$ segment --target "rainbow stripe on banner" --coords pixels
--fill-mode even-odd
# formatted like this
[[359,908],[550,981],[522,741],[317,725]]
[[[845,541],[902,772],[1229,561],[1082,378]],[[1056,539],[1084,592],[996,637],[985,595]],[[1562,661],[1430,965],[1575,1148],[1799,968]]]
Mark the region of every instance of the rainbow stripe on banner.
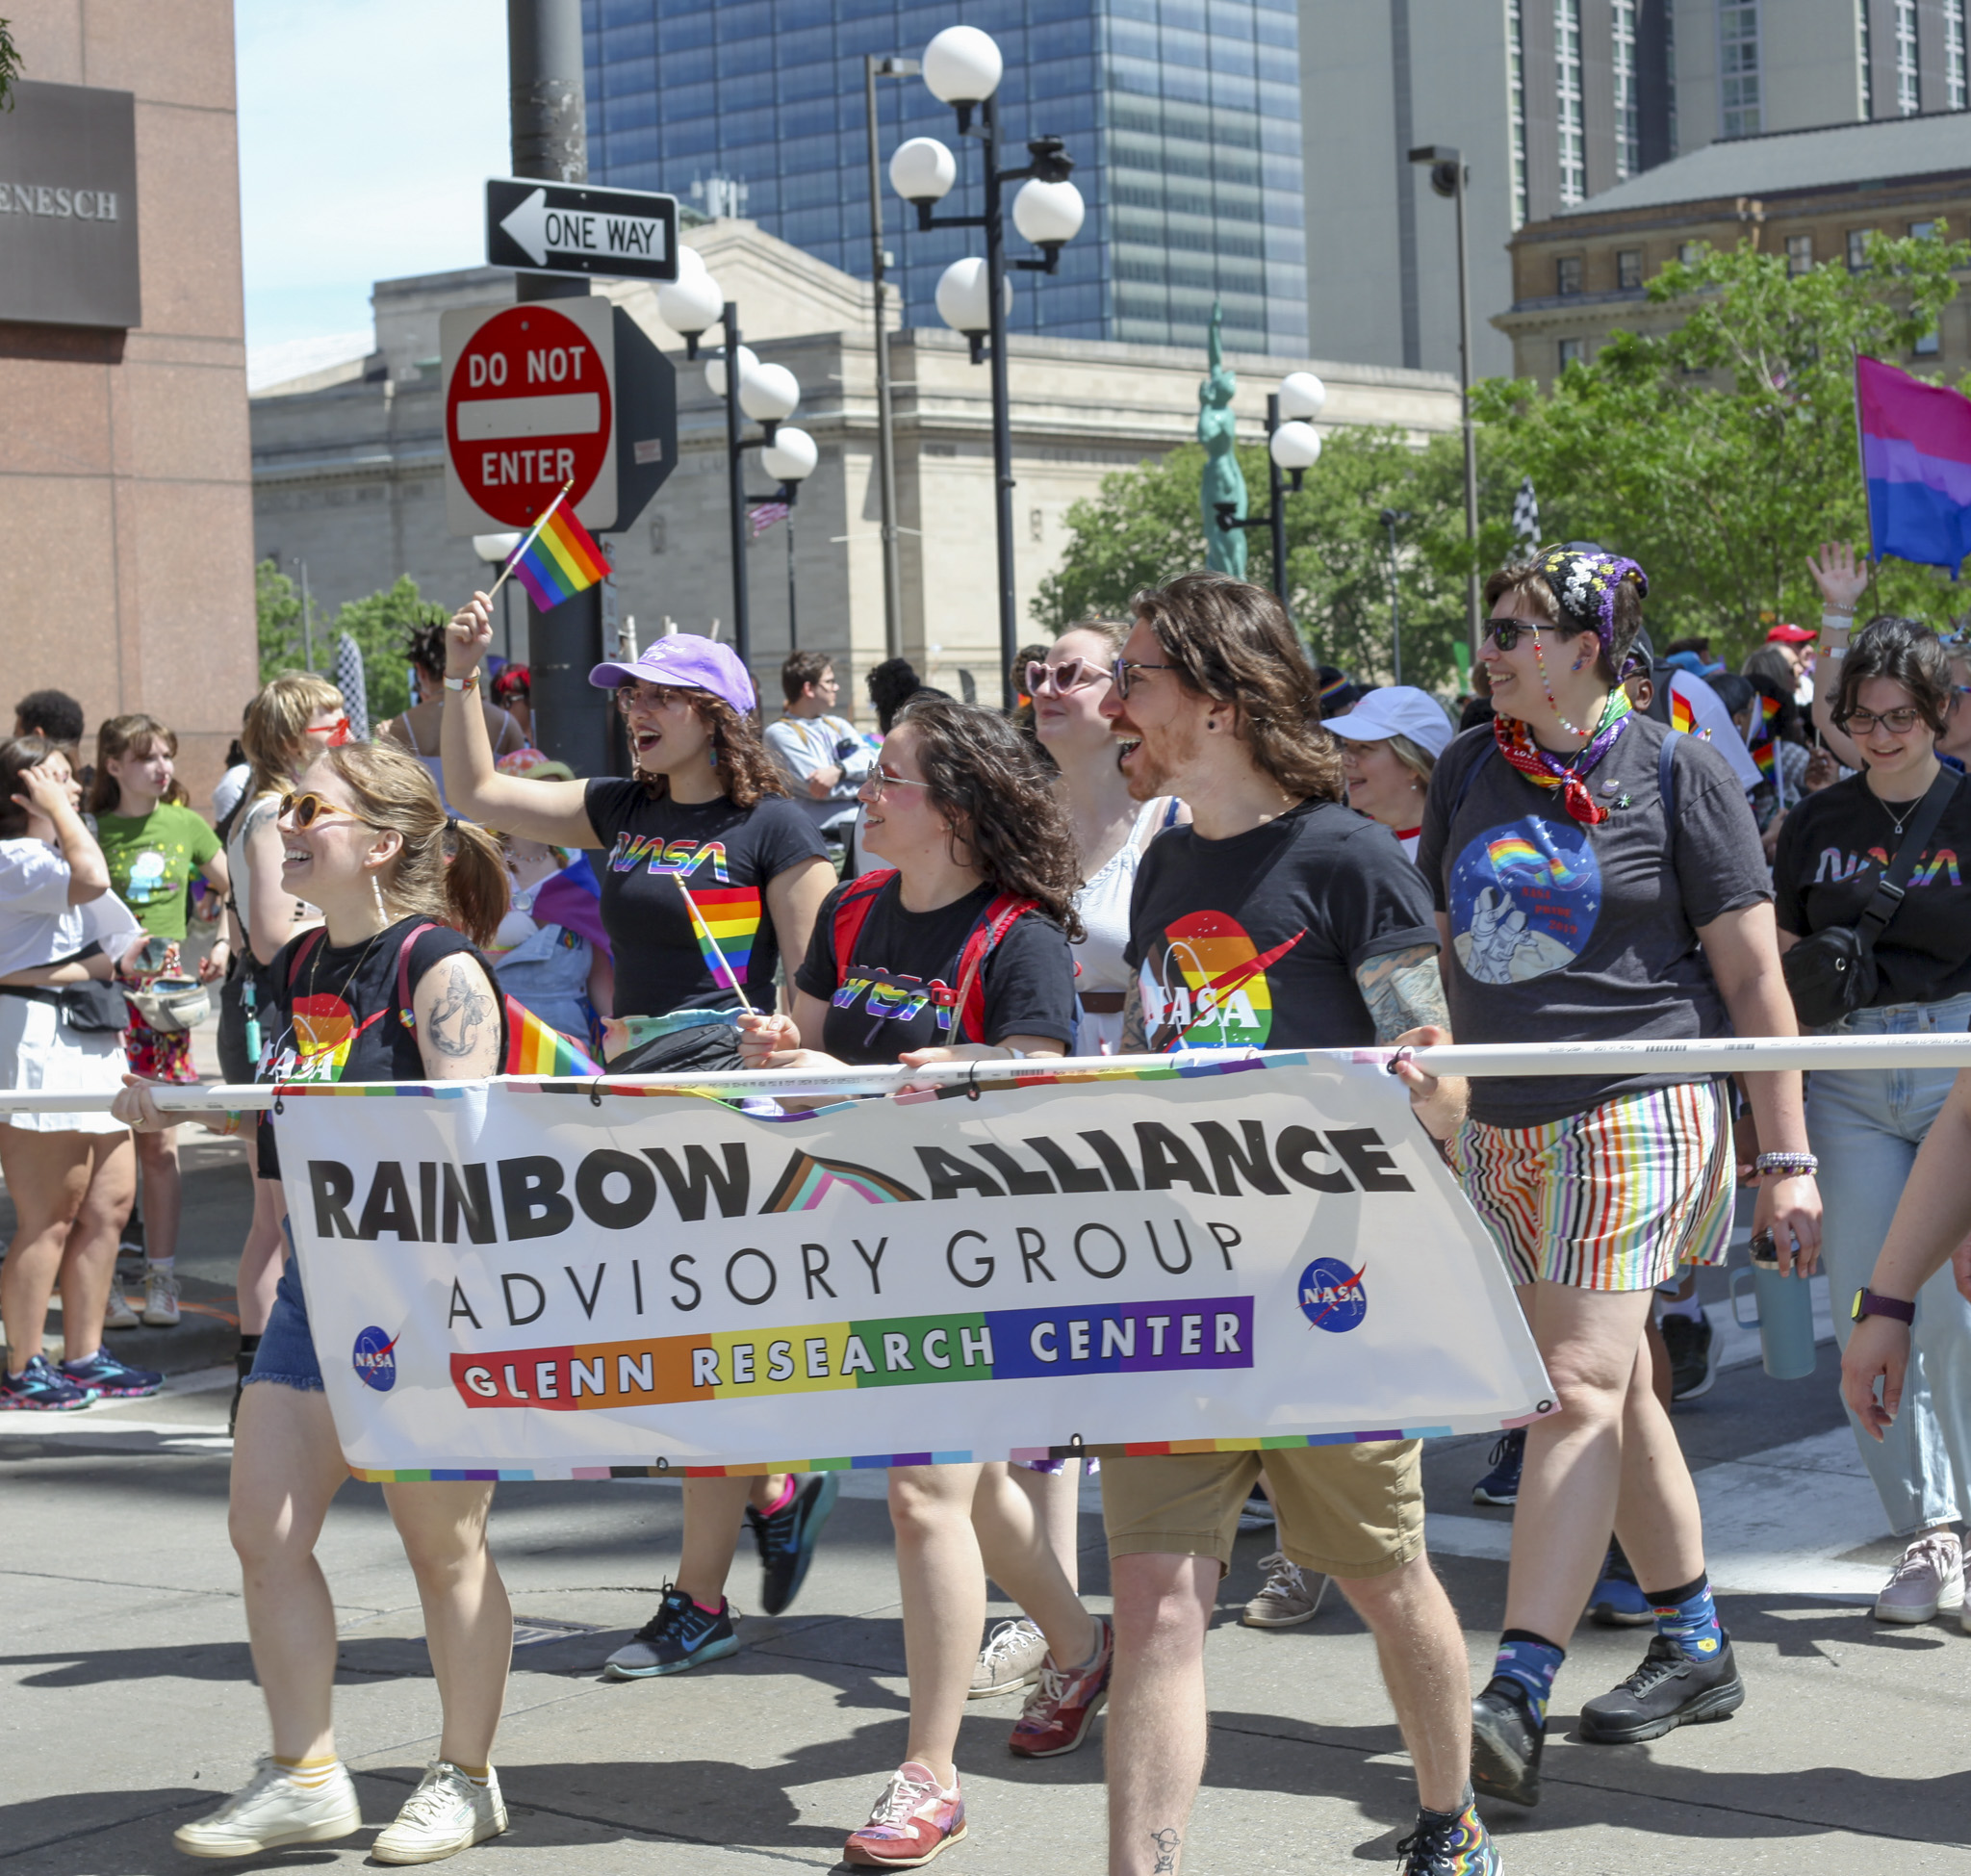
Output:
[[526,541],[506,569],[524,586],[536,607],[550,610],[606,578],[610,569],[600,549],[567,505],[558,505],[530,540]]

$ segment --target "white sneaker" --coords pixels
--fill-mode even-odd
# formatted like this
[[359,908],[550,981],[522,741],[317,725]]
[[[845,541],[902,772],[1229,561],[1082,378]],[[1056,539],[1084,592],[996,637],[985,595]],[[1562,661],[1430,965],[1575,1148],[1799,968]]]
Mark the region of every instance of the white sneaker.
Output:
[[249,1856],[281,1846],[327,1841],[346,1837],[363,1826],[359,1801],[347,1771],[339,1765],[327,1781],[310,1789],[295,1785],[290,1773],[268,1758],[261,1758],[251,1781],[208,1816],[177,1829],[172,1841],[183,1854],[205,1858],[234,1858]]
[[1044,1634],[1029,1618],[1002,1621],[993,1629],[978,1656],[967,1698],[989,1698],[1037,1683],[1048,1650]]
[[1944,1529],[1924,1533],[1907,1547],[1877,1600],[1873,1613],[1879,1621],[1914,1625],[1931,1620],[1941,1610],[1962,1610],[1966,1604],[1961,1544],[1955,1530]]
[[1260,1558],[1261,1568],[1267,1574],[1261,1589],[1246,1605],[1241,1618],[1242,1625],[1264,1628],[1282,1628],[1299,1625],[1315,1618],[1325,1595],[1327,1576],[1314,1572],[1312,1581],[1281,1553],[1276,1552]]
[[375,1861],[393,1865],[440,1861],[507,1830],[508,1822],[496,1772],[491,1773],[489,1786],[482,1788],[449,1761],[434,1760],[428,1766],[423,1779],[392,1824],[375,1838],[371,1854]]
[[140,1317],[131,1307],[119,1284],[113,1282],[107,1298],[103,1327],[108,1330],[136,1328],[140,1323]]
[[179,1284],[174,1272],[162,1271],[150,1266],[145,1272],[145,1301],[141,1316],[142,1324],[149,1326],[177,1326],[180,1321]]

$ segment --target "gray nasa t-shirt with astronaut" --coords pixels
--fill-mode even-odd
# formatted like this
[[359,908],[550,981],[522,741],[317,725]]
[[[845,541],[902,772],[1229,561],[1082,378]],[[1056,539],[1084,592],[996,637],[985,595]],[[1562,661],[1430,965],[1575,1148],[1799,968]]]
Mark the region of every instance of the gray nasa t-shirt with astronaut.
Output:
[[[1465,732],[1447,748],[1433,776],[1417,860],[1438,910],[1449,917],[1451,947],[1442,964],[1453,1032],[1459,1042],[1697,1039],[1729,1032],[1726,1012],[1696,935],[1698,926],[1773,896],[1759,837],[1743,787],[1721,754],[1689,734],[1674,750],[1675,829],[1658,795],[1658,757],[1668,727],[1637,715],[1587,780],[1591,795],[1609,816],[1592,827],[1570,817],[1559,793],[1526,780],[1497,752],[1490,725]],[[1531,1127],[1584,1111],[1622,1094],[1709,1077],[1665,1071],[1615,1077],[1492,1077],[1473,1082],[1472,1118],[1501,1127]]]

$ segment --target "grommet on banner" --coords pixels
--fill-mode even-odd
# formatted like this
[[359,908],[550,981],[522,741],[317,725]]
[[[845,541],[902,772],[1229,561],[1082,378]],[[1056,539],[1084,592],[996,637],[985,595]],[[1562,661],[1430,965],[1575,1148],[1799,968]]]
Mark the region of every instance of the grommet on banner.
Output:
[[591,1081],[588,1091],[592,1106],[599,1109],[602,1104],[602,1092],[599,1083]]
[[655,1475],[661,1477],[667,1475],[670,1468],[670,1464],[666,1456],[659,1455],[655,1462],[653,1469]]
[[1413,1049],[1407,1045],[1396,1049],[1385,1064],[1385,1072],[1395,1076],[1398,1072],[1399,1065],[1413,1058]]
[[1536,1412],[1544,1414],[1553,1410],[1556,1403],[1549,1398],[1540,1400],[1536,1406]]
[[1068,1448],[1068,1456],[1083,1456],[1085,1446],[1084,1438],[1078,1431],[1071,1435],[1067,1444]]
[[978,1062],[975,1057],[965,1086],[965,1098],[976,1103],[981,1097],[982,1092],[978,1085]]
[[277,1117],[284,1115],[285,1110],[281,1092],[277,1086],[271,1112]]

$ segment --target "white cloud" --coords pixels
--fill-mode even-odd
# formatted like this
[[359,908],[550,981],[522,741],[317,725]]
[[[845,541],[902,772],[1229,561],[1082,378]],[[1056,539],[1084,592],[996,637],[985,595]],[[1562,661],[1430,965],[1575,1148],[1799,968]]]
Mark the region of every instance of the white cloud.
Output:
[[249,344],[258,347],[345,333],[367,318],[370,285],[376,279],[478,265],[484,261],[483,181],[509,173],[505,8],[502,0],[237,0],[236,26],[245,287]]

